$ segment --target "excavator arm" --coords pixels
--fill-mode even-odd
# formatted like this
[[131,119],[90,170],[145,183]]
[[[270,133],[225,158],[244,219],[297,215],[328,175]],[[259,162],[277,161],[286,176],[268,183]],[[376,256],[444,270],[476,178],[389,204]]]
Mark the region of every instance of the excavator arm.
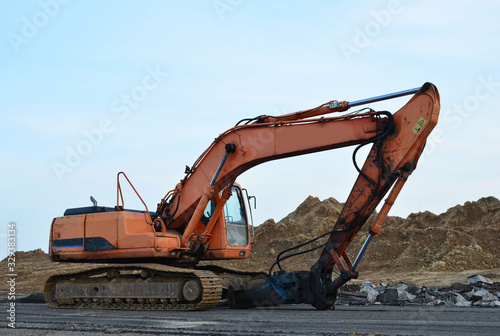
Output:
[[[369,137],[360,136],[357,140],[341,141],[334,145],[341,145],[361,142],[361,146],[373,143],[372,148],[363,166],[359,171],[359,175],[334,228],[331,232],[318,261],[310,270],[288,273],[281,271],[276,273],[264,284],[252,289],[230,292],[230,302],[233,307],[240,308],[287,303],[310,303],[318,309],[333,308],[337,289],[351,279],[357,277],[356,267],[373,236],[379,233],[381,225],[399,192],[409,176],[415,168],[425,145],[426,139],[437,122],[439,111],[439,93],[433,84],[426,83],[405,106],[393,115],[387,112],[377,112],[369,115],[370,120],[374,120],[374,124],[352,124],[353,128],[366,130],[372,128],[375,132]],[[368,238],[353,264],[347,255],[346,249],[385,195],[390,189],[391,191],[378,216],[372,224]],[[332,280],[332,272],[335,265],[339,271],[339,276]],[[354,156],[360,147],[354,151]]]
[[[351,103],[333,101],[313,109],[276,117],[262,116],[249,120],[254,122],[232,128],[219,136],[196,161],[192,167],[186,167],[186,177],[161,201],[156,212],[166,219],[168,228],[177,229],[185,227],[183,241],[192,234],[209,200],[230,184],[243,172],[261,163],[284,158],[354,145],[364,145],[375,143],[363,169],[358,168],[360,175],[347,202],[344,210],[347,220],[351,221],[353,216],[360,217],[360,211],[369,216],[397,177],[397,172],[406,170],[405,176],[413,171],[428,135],[436,123],[439,109],[439,98],[437,90],[434,85],[427,83],[420,88],[399,92],[394,94]],[[344,111],[351,107],[372,101],[397,97],[416,92],[414,97],[399,111],[395,114],[373,111],[336,117],[323,117],[328,113]],[[344,250],[355,235],[356,231],[341,249]],[[362,203],[364,209],[354,209]]]

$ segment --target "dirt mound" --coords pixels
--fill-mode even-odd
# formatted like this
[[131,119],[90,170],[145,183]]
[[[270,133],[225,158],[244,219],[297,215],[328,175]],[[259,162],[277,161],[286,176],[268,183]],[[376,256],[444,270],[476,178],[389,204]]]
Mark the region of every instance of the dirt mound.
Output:
[[[369,251],[363,263],[363,268],[373,271],[385,268],[390,271],[398,272],[419,271],[463,271],[475,269],[490,269],[500,267],[500,247],[497,242],[500,232],[500,201],[493,197],[479,199],[477,202],[470,202],[450,208],[446,213],[438,215],[428,212],[409,215],[405,220],[397,217],[388,218],[380,234],[370,246]],[[365,238],[367,233],[362,233],[359,238]],[[353,244],[354,249],[360,245]]]
[[[47,257],[47,254],[41,249],[35,249],[37,250],[25,251],[18,251],[15,253],[16,259],[17,261],[22,260],[26,260],[34,258],[45,257]],[[8,258],[5,258],[5,259],[1,261],[4,261]]]
[[[95,264],[62,263],[58,263],[50,261],[48,254],[40,249],[29,251],[17,251],[15,254],[15,286],[17,295],[35,292],[43,292],[44,285],[46,281],[50,276],[67,271],[75,272],[87,269]],[[7,274],[5,271],[2,280],[2,284],[0,287],[0,292],[8,292]],[[8,257],[0,262],[0,269],[7,270]]]

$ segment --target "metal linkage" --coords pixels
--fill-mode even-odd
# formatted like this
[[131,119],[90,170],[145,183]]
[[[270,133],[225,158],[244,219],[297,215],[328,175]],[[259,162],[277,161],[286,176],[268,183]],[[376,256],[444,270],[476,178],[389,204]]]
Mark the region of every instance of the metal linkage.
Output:
[[225,149],[226,151],[214,175],[210,183],[210,186],[214,186],[217,179],[229,155],[230,154],[235,152],[236,150],[236,145],[232,144],[226,144]]
[[357,267],[363,256],[366,251],[367,248],[371,241],[374,236],[371,234],[369,234],[363,245],[358,254],[354,262],[353,263],[352,268],[354,271]]
[[371,103],[386,100],[400,97],[408,95],[414,94],[420,90],[421,88],[419,87],[415,88],[397,92],[369,98],[364,99],[350,102],[348,102],[348,108],[352,107]]

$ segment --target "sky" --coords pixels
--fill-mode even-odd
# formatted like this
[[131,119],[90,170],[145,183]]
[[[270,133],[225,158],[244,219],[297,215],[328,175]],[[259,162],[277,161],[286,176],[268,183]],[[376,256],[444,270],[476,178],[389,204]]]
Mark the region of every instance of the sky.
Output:
[[[275,115],[311,108],[333,99],[352,101],[421,86],[425,81],[435,83],[441,94],[441,114],[418,166],[406,184],[389,214],[405,218],[411,213],[427,211],[439,214],[458,204],[488,196],[500,197],[500,110],[500,24],[497,17],[500,7],[498,1],[364,1],[202,0],[96,1],[42,0],[2,1],[0,15],[0,114],[1,172],[0,257],[6,256],[9,224],[15,221],[17,250],[47,249],[51,222],[68,208],[91,205],[91,194],[102,206],[116,205],[116,174],[124,170],[149,207],[154,210],[160,199],[184,176],[184,165],[191,165],[213,139],[242,119],[264,114]],[[294,210],[309,194],[322,200],[331,197],[345,201],[357,175],[350,159],[353,147],[264,163],[244,173],[236,180],[258,199],[253,215],[256,226],[271,218],[279,220]],[[405,97],[369,105],[374,109],[396,111],[410,99]],[[143,209],[142,204],[129,189],[125,189],[125,207]]]

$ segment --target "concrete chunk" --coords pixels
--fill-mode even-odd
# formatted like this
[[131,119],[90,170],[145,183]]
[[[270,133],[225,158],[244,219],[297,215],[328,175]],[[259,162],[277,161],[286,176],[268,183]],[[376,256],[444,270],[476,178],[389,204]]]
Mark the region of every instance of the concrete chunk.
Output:
[[488,303],[493,302],[498,300],[496,296],[495,296],[485,289],[481,289],[483,288],[479,289],[475,289],[474,294],[471,299],[471,301],[479,301]]
[[395,288],[385,288],[385,290],[379,295],[377,300],[382,303],[388,304],[395,303],[399,298],[398,290]]
[[367,301],[369,304],[373,304],[377,299],[379,295],[379,292],[375,289],[373,287],[372,283],[368,281],[362,283],[360,291],[367,294]]
[[500,300],[495,300],[497,301],[490,302],[489,306],[492,307],[500,307]]
[[460,307],[469,307],[471,306],[471,302],[467,300],[461,295],[457,293],[456,293],[452,296],[451,297],[451,301],[455,306]]
[[368,303],[372,304],[372,303],[376,302],[379,295],[378,291],[372,288],[369,288],[367,292],[367,299]]
[[416,297],[415,295],[411,294],[408,290],[408,285],[404,284],[400,284],[397,288],[398,296],[399,301],[411,301],[415,299]]
[[474,284],[478,284],[482,283],[490,285],[494,283],[489,279],[481,275],[476,275],[468,277],[468,283],[469,285]]

